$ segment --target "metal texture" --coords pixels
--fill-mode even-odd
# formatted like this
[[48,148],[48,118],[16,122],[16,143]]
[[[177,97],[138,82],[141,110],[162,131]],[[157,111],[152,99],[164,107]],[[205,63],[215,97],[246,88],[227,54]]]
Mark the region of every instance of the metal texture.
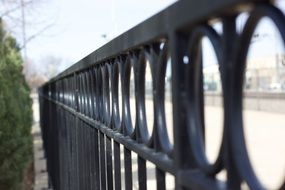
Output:
[[[137,154],[138,174],[138,183],[139,189],[147,189],[146,161],[152,162],[155,166],[157,189],[166,189],[166,174],[174,175],[175,179],[175,189],[241,189],[241,184],[245,183],[250,189],[266,189],[253,170],[246,149],[243,129],[242,106],[243,80],[245,72],[247,54],[253,33],[261,18],[268,17],[274,22],[285,42],[285,21],[284,14],[269,1],[259,0],[201,0],[197,1],[179,1],[103,46],[45,84],[39,89],[41,122],[51,188],[56,190],[101,189],[133,189],[133,176],[132,153]],[[217,159],[213,164],[208,161],[204,148],[204,108],[201,63],[201,50],[200,45],[202,37],[207,37],[213,45],[219,64],[223,95],[224,122],[222,143]],[[165,88],[166,66],[171,59],[171,68],[173,119],[173,131],[169,133],[167,129],[165,101]],[[150,67],[152,79],[153,108],[146,108],[145,101],[145,76],[147,63]],[[236,19],[239,14],[246,11],[250,15],[242,31],[238,32],[236,26]],[[146,113],[147,109],[153,109],[154,114],[152,131],[148,131],[148,120]],[[134,82],[135,100],[135,111],[131,111],[130,92],[131,82]],[[215,176],[224,169],[227,175],[225,180],[220,180]],[[222,32],[217,32],[212,25],[219,21],[223,28]],[[173,133],[174,143],[170,142],[169,134]],[[280,185],[280,189],[285,189],[285,183]],[[134,81],[129,78],[133,71]],[[185,62],[185,56],[190,62]]]

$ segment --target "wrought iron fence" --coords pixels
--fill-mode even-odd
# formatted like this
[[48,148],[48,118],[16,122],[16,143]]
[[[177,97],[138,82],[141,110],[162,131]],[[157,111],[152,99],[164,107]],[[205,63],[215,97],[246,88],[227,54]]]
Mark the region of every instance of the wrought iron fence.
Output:
[[[240,189],[244,187],[251,189],[265,189],[252,168],[244,139],[242,109],[244,80],[247,53],[253,33],[261,18],[269,17],[275,24],[285,42],[285,15],[269,1],[259,0],[202,0],[198,1],[179,1],[103,46],[39,88],[41,124],[47,160],[47,166],[50,178],[50,185],[56,189],[133,189],[133,176],[132,153],[137,154],[138,189],[147,189],[147,171],[146,162],[150,160],[155,166],[156,189],[166,189],[166,173],[175,177],[175,189]],[[204,133],[205,129],[204,112],[204,98],[201,43],[202,37],[207,37],[215,49],[220,74],[224,120],[222,141],[218,156],[214,162],[209,162],[205,150]],[[238,32],[236,22],[237,16],[246,11],[249,16],[243,29]],[[172,115],[166,115],[165,101],[172,101]],[[153,107],[146,107],[147,97],[151,94],[153,98]],[[151,77],[151,90],[146,90],[146,77]],[[165,94],[165,88],[171,84],[172,88],[172,96]],[[167,117],[173,117],[173,128],[168,127]],[[224,179],[216,178],[221,171],[227,174]],[[149,110],[153,111],[153,121],[146,115]],[[150,68],[150,76],[146,76],[146,67]],[[221,30],[216,29],[215,23],[219,23]],[[280,184],[280,189],[285,189],[285,184]],[[169,63],[171,69],[167,70]]]

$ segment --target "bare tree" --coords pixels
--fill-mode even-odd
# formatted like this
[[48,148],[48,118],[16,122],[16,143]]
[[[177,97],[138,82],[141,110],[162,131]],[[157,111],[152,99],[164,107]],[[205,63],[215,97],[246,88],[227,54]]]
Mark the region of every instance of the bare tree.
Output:
[[48,55],[44,57],[43,57],[40,64],[42,65],[44,70],[42,71],[44,76],[49,79],[53,78],[54,77],[60,72],[60,68],[63,63],[63,59],[60,57],[59,57],[52,55]]
[[22,50],[25,61],[28,57],[27,52],[27,44],[38,36],[42,35],[44,32],[54,25],[55,19],[48,18],[44,18],[42,13],[46,6],[47,0],[0,0],[0,17],[6,24],[8,31],[18,38],[18,41],[20,41],[20,47]]
[[38,63],[28,59],[25,61],[24,66],[23,72],[24,72],[26,79],[28,83],[33,90],[37,89],[40,86],[45,82],[54,77],[61,71],[62,63],[63,65],[64,61],[61,57],[59,57],[52,55],[47,55],[39,60]]

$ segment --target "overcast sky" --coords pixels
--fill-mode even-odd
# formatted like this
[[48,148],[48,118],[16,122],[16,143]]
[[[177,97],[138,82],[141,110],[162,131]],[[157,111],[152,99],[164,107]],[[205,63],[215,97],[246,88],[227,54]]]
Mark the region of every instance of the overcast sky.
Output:
[[[73,63],[79,60],[95,50],[104,44],[109,40],[129,29],[163,9],[173,3],[175,0],[146,0],[142,1],[124,0],[103,0],[51,0],[40,7],[43,10],[40,16],[45,17],[45,21],[50,20],[46,23],[52,22],[53,26],[48,30],[28,44],[28,56],[35,61],[40,61],[43,56],[50,55],[61,57],[67,61]],[[32,27],[28,31],[28,35],[33,33],[34,31],[40,27]],[[102,37],[103,34],[107,35],[107,40]]]
[[[46,31],[29,42],[27,48],[28,57],[37,65],[41,65],[44,57],[51,55],[62,58],[66,64],[61,69],[76,62],[100,47],[108,41],[129,29],[165,8],[175,2],[175,0],[146,0],[142,1],[126,0],[79,0],[41,0],[34,4],[32,8],[27,7],[26,11],[27,27],[27,37],[31,36],[39,30],[47,25],[52,25]],[[273,54],[278,51],[284,51],[284,46],[280,39],[279,35],[275,27],[269,19],[264,19],[256,30],[260,34],[260,38],[255,40],[252,44],[251,56]],[[279,6],[285,11],[285,0],[279,0]],[[207,51],[206,56],[211,61],[213,56],[213,51]],[[21,31],[18,31],[18,41],[22,43]],[[217,25],[216,29],[220,30],[221,26]],[[207,49],[212,48],[208,43]],[[106,34],[107,38],[101,36]],[[245,18],[240,20],[246,20]]]

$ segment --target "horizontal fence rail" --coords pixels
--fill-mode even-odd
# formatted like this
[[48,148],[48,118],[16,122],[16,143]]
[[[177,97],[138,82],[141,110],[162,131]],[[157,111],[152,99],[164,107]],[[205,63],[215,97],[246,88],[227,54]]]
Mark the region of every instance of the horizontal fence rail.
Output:
[[[173,189],[240,189],[244,187],[251,189],[267,189],[254,171],[248,155],[244,136],[242,110],[244,79],[247,55],[251,39],[258,23],[264,17],[271,19],[278,29],[284,44],[285,36],[285,19],[283,13],[269,1],[259,0],[201,0],[197,1],[179,1],[103,46],[39,88],[41,124],[47,160],[47,167],[50,178],[50,186],[55,190],[102,189],[151,189],[148,185],[148,162],[154,165],[154,176],[156,189],[169,189],[167,176],[174,177]],[[224,117],[222,141],[217,159],[210,163],[205,151],[205,135],[204,100],[201,41],[204,37],[208,38],[213,47],[218,61],[221,81],[221,102]],[[237,28],[236,18],[244,12],[248,12],[248,17],[242,29]],[[166,93],[167,84],[172,86],[170,95]],[[137,172],[137,188],[134,181],[134,172]],[[225,178],[216,177],[223,171]],[[280,184],[280,189],[285,189],[285,184]],[[152,106],[147,106],[152,97]],[[147,117],[151,110],[153,117]],[[170,106],[166,107],[166,102],[170,102]],[[167,122],[172,117],[174,122]],[[146,90],[148,84],[151,90]],[[170,107],[172,112],[168,114]],[[149,77],[151,82],[147,83]]]

